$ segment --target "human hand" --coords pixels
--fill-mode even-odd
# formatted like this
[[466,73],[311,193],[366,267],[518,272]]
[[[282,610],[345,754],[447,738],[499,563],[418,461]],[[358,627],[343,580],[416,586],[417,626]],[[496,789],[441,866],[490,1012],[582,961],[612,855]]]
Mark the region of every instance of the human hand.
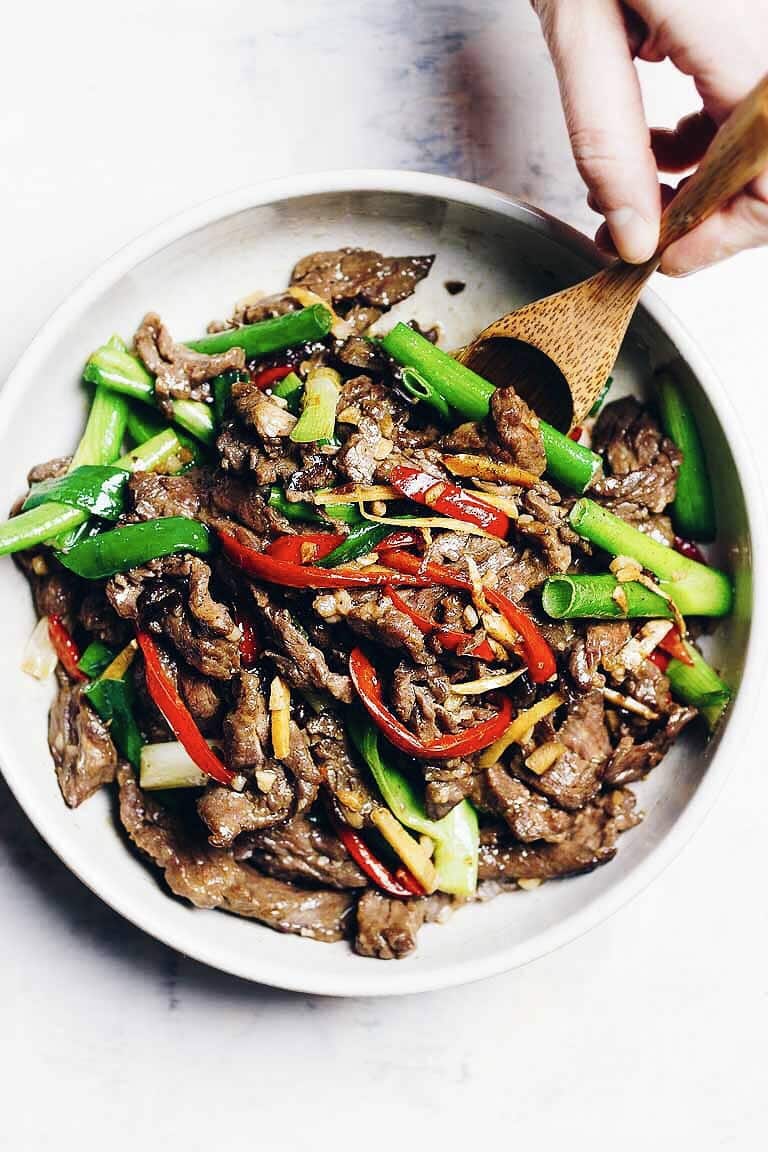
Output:
[[[705,0],[533,0],[555,66],[574,157],[587,187],[590,207],[606,216],[596,238],[603,247],[613,245],[624,260],[638,263],[650,257],[657,246],[661,207],[674,195],[674,188],[659,183],[658,172],[682,172],[698,164],[719,125],[762,76],[768,66],[768,0],[732,0],[727,4]],[[667,274],[682,275],[751,247],[768,243],[768,171],[733,200],[664,252],[660,267]],[[670,130],[648,129],[633,58],[656,62],[669,58],[680,71],[693,77],[703,107]]]

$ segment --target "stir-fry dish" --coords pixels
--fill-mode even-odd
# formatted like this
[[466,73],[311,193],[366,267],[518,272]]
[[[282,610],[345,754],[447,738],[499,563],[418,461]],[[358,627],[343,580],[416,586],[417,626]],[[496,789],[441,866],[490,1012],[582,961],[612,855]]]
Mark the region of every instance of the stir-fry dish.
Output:
[[92,401],[87,426],[75,453],[31,469],[27,496],[0,530],[0,553],[13,553],[30,581],[39,620],[23,659],[26,672],[58,680],[48,738],[63,798],[72,808],[113,782],[126,838],[161,872],[170,891],[202,908],[219,908],[320,942],[350,938],[361,955],[396,959],[412,952],[421,923],[443,919],[458,905],[590,870],[614,857],[618,836],[640,820],[629,786],[655,768],[692,720],[713,731],[729,702],[729,689],[702,656],[694,639],[732,606],[730,579],[706,563],[697,545],[715,539],[714,507],[699,433],[683,392],[669,371],[656,375],[648,407],[632,398],[607,400],[567,436],[540,420],[511,386],[495,388],[437,345],[438,332],[385,317],[431,271],[432,256],[387,258],[375,252],[344,248],[302,258],[283,294],[249,297],[200,338],[178,344],[156,313],[145,315],[130,348],[115,335],[88,358],[83,375]]

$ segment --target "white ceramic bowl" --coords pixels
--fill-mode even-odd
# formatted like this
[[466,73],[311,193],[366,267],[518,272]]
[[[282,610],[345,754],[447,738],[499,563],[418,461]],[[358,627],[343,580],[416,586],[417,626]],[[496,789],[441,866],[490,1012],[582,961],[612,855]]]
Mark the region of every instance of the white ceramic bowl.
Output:
[[[655,364],[675,360],[700,420],[715,484],[721,534],[717,558],[736,574],[736,612],[719,630],[712,651],[739,693],[716,747],[688,735],[638,790],[646,819],[621,839],[616,860],[592,873],[460,910],[447,925],[424,928],[414,957],[388,964],[356,956],[347,944],[325,945],[276,933],[247,920],[192,908],[168,895],[115,831],[109,791],[104,791],[74,812],[67,810],[58,791],[46,743],[46,716],[51,691],[16,670],[34,619],[26,584],[9,560],[0,564],[0,585],[5,609],[0,620],[3,661],[0,754],[5,777],[31,820],[66,864],[112,907],[163,942],[223,970],[277,987],[335,995],[389,995],[452,986],[522,965],[583,933],[637,893],[670,861],[705,815],[733,759],[739,730],[748,724],[755,686],[754,654],[765,634],[763,609],[752,603],[751,577],[763,571],[750,529],[759,523],[758,484],[722,386],[680,324],[651,292],[646,291],[616,369],[616,389],[641,392]],[[437,252],[431,276],[398,311],[426,322],[441,321],[448,345],[459,346],[495,316],[591,272],[597,260],[593,246],[564,225],[491,190],[440,177],[400,172],[340,172],[272,182],[213,200],[168,222],[124,249],[84,283],[45,325],[13,373],[0,397],[0,506],[6,509],[21,490],[28,466],[72,449],[81,428],[85,402],[77,381],[85,357],[115,330],[129,337],[145,310],[158,309],[178,337],[200,333],[209,319],[228,315],[233,301],[254,289],[281,289],[296,258],[314,249],[356,244],[393,253]],[[449,278],[466,281],[466,291],[453,298],[442,287]]]

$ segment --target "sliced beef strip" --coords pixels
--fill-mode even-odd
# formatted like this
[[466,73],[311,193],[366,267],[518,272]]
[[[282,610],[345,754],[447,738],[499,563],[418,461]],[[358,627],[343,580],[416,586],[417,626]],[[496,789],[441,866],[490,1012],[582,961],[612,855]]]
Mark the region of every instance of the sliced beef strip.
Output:
[[446,733],[455,732],[484,720],[491,714],[487,708],[474,704],[471,698],[461,698],[450,695],[450,681],[439,665],[435,667],[421,667],[402,662],[392,672],[390,692],[393,710],[403,723],[413,730],[422,742],[431,741]]
[[116,752],[107,728],[84,697],[82,685],[73,685],[63,673],[57,673],[58,685],[57,695],[50,711],[48,740],[62,796],[69,807],[75,808],[104,785],[114,779],[117,765]]
[[571,649],[568,665],[570,677],[577,688],[582,692],[604,687],[605,679],[599,670],[605,661],[615,657],[631,637],[631,627],[627,621],[611,621],[587,625],[583,636],[577,637]]
[[298,310],[303,306],[287,292],[268,295],[254,293],[240,301],[236,304],[232,320],[235,327],[260,322],[264,320],[278,317]]
[[532,473],[540,475],[544,472],[546,465],[546,457],[540,431],[538,419],[510,384],[496,390],[491,397],[490,408],[500,442],[511,455],[512,462]]
[[499,815],[503,818],[515,838],[526,843],[541,840],[553,843],[559,843],[567,838],[574,819],[569,813],[554,807],[542,796],[535,793],[520,780],[509,774],[499,762],[486,770],[487,794]]
[[390,388],[362,374],[346,382],[342,387],[337,409],[337,416],[340,427],[352,426],[354,430],[347,437],[335,460],[340,473],[353,482],[366,484],[372,482],[377,471],[390,456],[407,418],[407,409],[395,396]]
[[434,763],[426,762],[421,766],[425,781],[425,805],[429,818],[439,820],[445,816],[465,798],[473,798],[478,791],[478,770],[473,762],[465,759],[458,758]]
[[379,319],[382,314],[381,309],[366,305],[353,305],[345,315],[346,323],[351,326],[355,333],[359,335],[365,332]]
[[639,818],[634,812],[635,798],[630,791],[617,790],[604,793],[594,802],[575,814],[567,839],[557,843],[541,841],[525,844],[510,840],[508,832],[485,828],[481,834],[479,879],[506,882],[531,879],[546,880],[590,871],[612,859],[615,854],[618,835],[639,823]]
[[255,781],[242,792],[237,792],[227,787],[212,783],[198,800],[197,809],[201,819],[210,831],[209,842],[216,847],[230,848],[241,834],[269,827],[283,822],[290,816],[294,803],[294,793],[286,772],[278,762],[267,760],[258,775],[268,774],[269,788],[265,793]]
[[420,280],[428,274],[435,256],[384,257],[378,252],[355,248],[342,248],[337,250],[312,253],[297,263],[291,276],[291,285],[306,288],[335,304],[348,301],[358,301],[386,310],[411,295]]
[[417,664],[434,664],[434,657],[426,647],[424,635],[407,614],[397,609],[389,598],[377,592],[353,592],[341,602],[341,612],[348,625],[355,634],[390,648],[403,650]]
[[316,490],[320,488],[333,487],[337,484],[337,461],[339,453],[335,447],[330,445],[314,450],[304,449],[300,451],[300,466],[293,472],[285,486],[287,493],[294,492],[302,493]]
[[360,370],[379,373],[385,369],[385,362],[378,348],[369,340],[359,335],[351,335],[340,344],[335,355],[342,365]]
[[118,771],[120,820],[128,835],[137,848],[162,870],[170,890],[200,908],[217,908],[258,920],[274,929],[328,942],[339,940],[347,935],[354,899],[346,893],[321,889],[309,891],[261,874],[255,869],[236,860],[230,851],[191,843],[179,823],[151,797],[140,791],[133,770],[123,764]]
[[288,522],[267,505],[264,499],[255,486],[240,477],[225,473],[217,473],[211,482],[209,491],[210,503],[209,519],[219,513],[226,517],[231,517],[258,535],[263,535],[271,530],[282,532],[289,528]]
[[91,637],[116,648],[122,648],[130,638],[130,630],[126,623],[116,613],[107,599],[103,586],[91,584],[82,599],[77,614],[78,623]]
[[172,414],[171,402],[175,399],[187,399],[202,400],[208,398],[210,391],[207,382],[229,369],[243,369],[245,365],[245,354],[243,348],[234,348],[216,355],[207,355],[193,351],[184,345],[175,343],[157,313],[147,313],[143,319],[134,339],[135,349],[146,368],[155,378],[154,394],[159,405],[168,417]]
[[568,519],[569,509],[549,485],[544,485],[540,488],[534,488],[522,494],[520,501],[520,514],[514,525],[516,531],[538,546],[548,567],[552,573],[568,571],[571,564],[572,548],[583,550],[584,542],[571,528]]
[[207,500],[210,473],[206,469],[194,468],[179,475],[169,475],[150,472],[136,472],[130,476],[127,487],[127,501],[130,519],[142,521],[172,516],[194,519],[198,517]]
[[312,754],[332,795],[346,808],[359,813],[363,818],[376,802],[362,773],[357,760],[353,755],[344,727],[339,718],[329,711],[310,717],[305,727]]
[[187,667],[181,667],[178,673],[178,682],[180,693],[190,712],[202,731],[207,734],[215,730],[222,708],[222,700],[217,689],[217,682],[191,672]]
[[297,883],[345,889],[365,888],[368,883],[367,878],[351,858],[337,836],[303,815],[297,815],[287,823],[242,838],[235,849],[238,855],[247,851],[256,866],[269,875]]
[[240,631],[226,607],[214,600],[209,591],[211,569],[198,556],[172,555],[114,576],[107,583],[107,596],[120,617],[138,622],[144,628],[169,640],[189,664],[204,675],[219,679],[230,679],[240,668]]
[[61,456],[41,463],[32,467],[27,475],[27,482],[29,487],[37,483],[51,479],[56,479],[64,475],[68,470],[72,460],[72,456]]
[[223,724],[223,733],[227,764],[236,771],[247,769],[256,770],[262,767],[266,758],[264,748],[269,737],[269,715],[261,677],[258,672],[242,670],[240,679],[236,706],[226,717]]
[[291,685],[297,688],[310,688],[328,691],[334,698],[350,704],[353,698],[352,685],[349,676],[333,672],[329,667],[323,652],[313,645],[287,608],[274,604],[267,592],[252,585],[252,601],[259,617],[270,631],[276,650],[269,649],[267,653]]
[[593,429],[593,448],[604,455],[605,475],[597,477],[591,488],[591,494],[625,518],[636,519],[638,514],[632,512],[632,506],[643,508],[653,513],[661,513],[674,500],[678,471],[683,456],[675,445],[661,431],[653,415],[633,397],[626,397],[604,406]]
[[547,771],[539,775],[523,767],[518,769],[521,779],[532,788],[563,808],[572,811],[580,808],[591,800],[599,790],[602,774],[611,753],[611,744],[604,720],[604,704],[602,694],[595,690],[577,699],[570,707],[566,717],[556,735],[566,750]]
[[642,778],[658,765],[683,730],[697,715],[696,709],[676,704],[665,717],[663,725],[647,738],[637,741],[635,735],[626,731],[621,735],[617,745],[605,769],[604,782],[609,786],[622,787]]
[[226,420],[223,425],[216,442],[216,447],[220,457],[220,465],[224,471],[252,474],[257,485],[262,486],[287,482],[296,470],[296,461],[291,454],[269,454],[264,441],[253,432],[243,427],[238,420]]
[[357,930],[355,940],[355,950],[360,955],[384,960],[401,959],[415,950],[417,934],[425,919],[425,901],[419,899],[403,900],[390,898],[374,889],[368,889],[359,900],[357,907]]
[[255,433],[263,441],[282,440],[288,437],[296,423],[296,419],[279,400],[268,395],[259,387],[249,380],[234,383],[231,392],[232,405],[244,426]]
[[36,612],[38,616],[58,615],[70,626],[76,615],[84,586],[80,580],[61,566],[48,550],[40,548],[15,553],[13,559],[29,581]]

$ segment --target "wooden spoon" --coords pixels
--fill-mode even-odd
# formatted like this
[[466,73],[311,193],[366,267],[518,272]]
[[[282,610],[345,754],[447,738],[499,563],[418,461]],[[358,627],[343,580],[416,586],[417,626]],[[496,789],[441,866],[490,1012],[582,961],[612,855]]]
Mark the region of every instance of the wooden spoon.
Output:
[[598,398],[615,363],[625,331],[637,305],[641,289],[659,263],[663,251],[742,190],[768,165],[768,74],[722,124],[699,167],[671,201],[662,217],[658,249],[647,262],[635,265],[618,260],[581,283],[527,305],[494,321],[461,353],[461,360],[496,385],[511,384],[530,402],[537,414],[564,430],[582,421]]

